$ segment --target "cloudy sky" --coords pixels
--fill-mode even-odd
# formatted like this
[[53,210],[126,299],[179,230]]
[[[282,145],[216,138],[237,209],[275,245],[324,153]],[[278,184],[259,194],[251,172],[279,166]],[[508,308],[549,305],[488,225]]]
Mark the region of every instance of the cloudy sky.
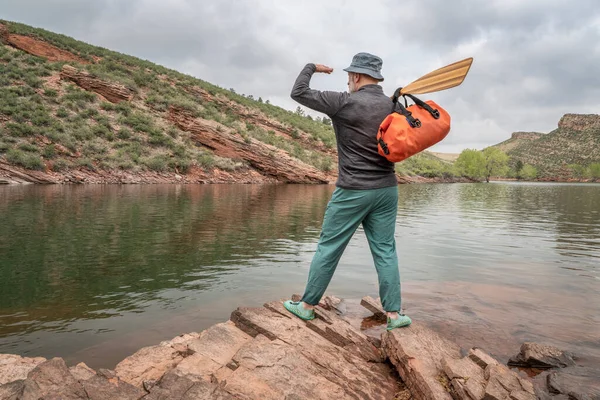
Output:
[[436,68],[472,56],[475,60],[468,77],[460,87],[424,97],[436,100],[449,111],[453,119],[452,131],[446,139],[435,147],[435,151],[458,152],[465,148],[480,148],[506,140],[513,131],[550,132],[564,113],[600,113],[600,6],[597,0],[369,0],[290,1],[276,0],[0,0],[0,18],[20,22],[65,34],[86,42],[146,59],[243,93],[261,97],[286,108],[295,109],[297,105],[289,98],[291,87],[298,73],[307,62],[324,63],[336,69],[332,75],[316,75],[312,82],[313,89],[346,91],[347,76],[343,70],[356,52],[372,52],[383,58],[384,89],[388,94]]

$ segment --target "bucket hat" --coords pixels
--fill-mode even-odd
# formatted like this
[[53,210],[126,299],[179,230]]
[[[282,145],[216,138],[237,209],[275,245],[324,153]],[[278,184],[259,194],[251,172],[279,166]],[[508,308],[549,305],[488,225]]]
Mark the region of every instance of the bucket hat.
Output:
[[382,59],[376,56],[369,53],[363,52],[356,54],[353,58],[350,66],[344,69],[344,71],[349,72],[364,74],[368,75],[380,81],[384,81],[384,77],[381,74],[382,63]]

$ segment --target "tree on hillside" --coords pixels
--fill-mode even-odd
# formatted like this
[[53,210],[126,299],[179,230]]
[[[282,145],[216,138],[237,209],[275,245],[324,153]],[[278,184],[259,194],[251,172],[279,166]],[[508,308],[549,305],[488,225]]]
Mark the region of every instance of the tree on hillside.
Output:
[[295,112],[295,114],[299,115],[300,116],[304,116],[305,114],[304,110],[299,106],[298,106]]
[[508,155],[499,149],[494,147],[488,147],[483,151],[483,155],[485,160],[485,174],[486,182],[489,182],[490,176],[501,176],[505,175],[508,171]]
[[473,179],[480,179],[486,177],[486,161],[482,152],[474,149],[464,149],[461,153],[455,163],[455,167],[458,174]]
[[323,117],[321,122],[325,125],[330,126],[331,126],[331,119],[327,118],[328,117]]
[[522,161],[520,160],[519,159],[516,163],[515,168],[516,176],[519,176],[519,174],[524,165]]
[[528,164],[525,164],[521,170],[521,174],[522,179],[528,180],[532,180],[536,178],[538,174],[538,172],[536,168]]
[[262,97],[259,97],[258,100],[259,103],[263,103],[263,101]]

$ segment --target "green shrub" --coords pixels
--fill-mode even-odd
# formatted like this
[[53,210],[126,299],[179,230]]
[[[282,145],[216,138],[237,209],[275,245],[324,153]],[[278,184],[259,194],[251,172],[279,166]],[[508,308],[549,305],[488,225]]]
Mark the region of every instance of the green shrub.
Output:
[[94,108],[86,108],[79,112],[79,116],[84,119],[92,118],[98,115],[98,110]]
[[42,86],[43,82],[42,80],[38,78],[35,74],[31,73],[27,73],[24,79],[26,84],[33,88],[39,88]]
[[28,152],[33,152],[37,153],[39,150],[37,146],[31,143],[27,142],[23,142],[17,147],[21,150]]
[[589,175],[593,178],[596,179],[600,178],[600,163],[593,163],[588,167],[589,171]]
[[72,163],[67,160],[62,158],[58,158],[52,162],[52,170],[56,172],[62,171],[72,167]]
[[98,159],[102,155],[106,154],[108,152],[108,148],[104,142],[100,139],[95,139],[88,142],[82,147],[82,153],[86,156]]
[[150,134],[148,139],[148,143],[152,145],[157,146],[171,147],[175,144],[172,138],[168,136],[163,134],[162,132],[156,130],[152,130]]
[[154,128],[154,124],[151,118],[143,114],[139,113],[134,113],[127,116],[124,116],[119,119],[119,122],[130,127],[135,131],[139,132],[150,133]]
[[213,154],[208,152],[203,152],[198,155],[197,160],[198,164],[202,167],[208,170],[214,168],[215,164],[215,158]]
[[101,101],[100,107],[102,110],[109,111],[115,111],[116,109],[115,105],[114,104],[109,102],[103,101],[102,103]]
[[54,145],[52,144],[48,144],[50,145],[45,146],[43,152],[43,154],[44,158],[49,159],[51,159],[55,157],[56,155],[56,150]]
[[56,116],[59,118],[66,118],[69,116],[69,112],[63,107],[60,107],[56,112]]
[[35,135],[38,131],[33,127],[26,123],[14,123],[10,122],[5,125],[6,130],[13,136],[26,137]]
[[46,136],[55,143],[60,144],[70,150],[74,152],[77,150],[77,145],[73,137],[68,134],[64,132],[51,131]]
[[131,138],[132,134],[132,133],[128,128],[124,127],[117,132],[117,138],[125,140]]
[[129,116],[131,114],[132,110],[131,106],[128,102],[124,101],[121,101],[115,105],[115,110],[125,116]]
[[28,152],[24,152],[20,150],[16,149],[9,149],[6,154],[6,160],[10,163],[22,166],[27,169],[41,170],[45,167],[39,155],[32,153]]
[[168,164],[171,169],[175,169],[179,172],[184,174],[188,172],[192,164],[192,160],[190,158],[186,157],[175,157],[170,159]]
[[166,170],[169,163],[169,157],[163,154],[159,154],[161,155],[156,155],[142,160],[142,164],[151,170],[157,171],[161,172]]
[[[61,101],[68,101],[76,103],[93,103],[97,100],[97,96],[93,93],[78,89],[67,89],[69,93],[63,94]],[[85,107],[85,105],[82,107],[81,108]]]
[[58,93],[56,90],[52,89],[45,89],[44,91],[44,95],[50,98],[54,98],[58,97]]
[[80,158],[76,160],[76,165],[80,167],[84,167],[92,171],[95,171],[96,169],[91,159],[87,158]]

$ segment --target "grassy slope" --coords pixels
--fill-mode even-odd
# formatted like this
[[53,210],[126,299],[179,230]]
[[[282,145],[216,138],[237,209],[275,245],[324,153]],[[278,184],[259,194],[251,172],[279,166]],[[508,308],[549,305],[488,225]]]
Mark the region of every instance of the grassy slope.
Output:
[[[288,151],[291,155],[323,170],[332,168],[332,158],[323,149],[331,149],[335,143],[333,131],[331,127],[298,115],[276,106],[260,103],[203,81],[149,62],[81,42],[65,36],[21,24],[1,21],[7,25],[12,34],[22,34],[40,39],[92,62],[84,68],[102,79],[126,85],[136,92],[136,100],[130,103],[113,104],[100,101],[95,94],[84,91],[72,84],[52,84],[64,63],[48,61],[5,46],[0,46],[0,157],[4,156],[7,161],[31,169],[43,169],[48,167],[54,170],[77,167],[93,169],[158,170],[176,170],[183,173],[193,165],[231,170],[244,166],[242,162],[217,157],[209,150],[194,146],[188,134],[173,127],[163,116],[170,105],[182,106],[192,111],[196,116],[216,121],[233,128],[242,136],[250,136]],[[204,89],[214,96],[263,113],[285,125],[294,136],[307,135],[315,146],[302,146],[297,141],[247,123],[220,102],[204,101],[187,89],[194,87]]]
[[538,169],[541,177],[570,177],[572,174],[567,165],[575,164],[585,166],[595,163],[600,162],[600,129],[589,128],[580,132],[563,129],[557,129],[535,140],[517,139],[510,139],[495,146],[504,150],[511,158],[511,164],[515,164],[519,160],[526,164],[532,165]]

